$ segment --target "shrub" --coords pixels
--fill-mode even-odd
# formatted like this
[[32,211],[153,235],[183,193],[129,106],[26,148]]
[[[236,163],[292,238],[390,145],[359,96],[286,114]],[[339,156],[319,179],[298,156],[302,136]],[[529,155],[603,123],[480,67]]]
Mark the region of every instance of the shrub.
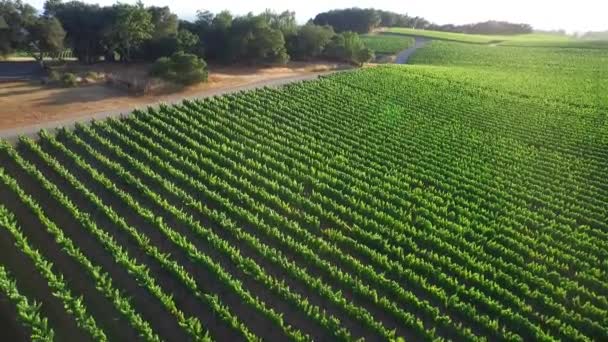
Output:
[[362,64],[365,63],[369,62],[375,59],[375,54],[373,50],[369,48],[365,48],[361,49],[357,52],[356,57],[357,61]]
[[181,52],[177,52],[169,58],[165,57],[159,58],[153,65],[150,71],[150,75],[186,85],[197,83],[206,81],[208,76],[207,65],[205,61],[193,54]]
[[164,78],[168,75],[172,67],[171,64],[172,63],[170,58],[168,57],[162,57],[157,59],[155,63],[151,66],[150,73],[152,76]]
[[54,70],[50,70],[48,73],[48,80],[51,82],[57,82],[61,81],[61,75],[58,71]]
[[78,84],[78,80],[75,74],[71,73],[63,73],[65,74],[61,75],[60,81],[63,86],[66,87],[74,87]]

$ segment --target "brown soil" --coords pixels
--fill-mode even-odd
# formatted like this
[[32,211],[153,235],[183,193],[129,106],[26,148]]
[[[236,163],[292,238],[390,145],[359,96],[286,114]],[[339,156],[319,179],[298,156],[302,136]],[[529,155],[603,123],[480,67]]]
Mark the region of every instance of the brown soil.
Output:
[[[189,87],[169,94],[134,96],[129,95],[126,91],[100,83],[84,85],[74,88],[61,88],[44,85],[37,82],[12,82],[0,83],[0,130],[31,126],[37,124],[73,118],[82,118],[94,113],[133,107],[165,101],[179,97],[200,96],[220,90],[249,85],[263,81],[323,72],[345,67],[343,65],[322,63],[300,63],[294,62],[282,67],[270,67],[266,68],[210,66],[209,82]],[[92,71],[117,72],[117,68],[123,68],[123,72],[141,73],[142,66],[134,66],[106,65],[102,64],[88,69]]]

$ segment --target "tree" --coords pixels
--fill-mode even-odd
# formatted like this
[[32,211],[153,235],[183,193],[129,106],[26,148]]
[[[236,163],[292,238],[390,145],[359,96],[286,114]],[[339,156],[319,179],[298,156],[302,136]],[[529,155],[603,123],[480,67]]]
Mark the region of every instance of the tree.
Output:
[[64,43],[65,33],[60,22],[55,18],[51,16],[38,16],[35,9],[32,6],[25,4],[19,0],[0,0],[0,54],[8,54],[18,49],[29,53],[38,61],[42,64],[44,55],[49,54],[58,53],[62,51],[64,47]]
[[212,21],[212,25],[214,29],[226,31],[229,30],[232,25],[232,21],[234,20],[233,16],[229,11],[225,10],[223,11],[222,11],[214,17]]
[[267,22],[269,27],[279,30],[283,33],[284,37],[288,37],[297,33],[298,27],[297,22],[295,16],[295,12],[291,11],[285,11],[279,14],[276,13],[270,9],[266,9],[260,16]]
[[113,6],[114,14],[114,20],[106,32],[107,41],[112,49],[117,51],[120,55],[123,61],[130,61],[133,50],[141,46],[144,41],[151,38],[154,31],[154,27],[152,23],[152,16],[150,12],[145,9],[141,1],[135,5],[119,4]]
[[373,53],[374,52],[367,48],[357,33],[348,31],[336,35],[327,46],[326,52],[326,56],[338,60],[359,65],[369,61],[374,57]]
[[350,8],[350,9],[333,10],[331,11],[318,14],[314,19],[314,24],[321,25],[329,25],[333,27],[336,32],[340,32],[351,31],[359,33],[367,33],[380,25],[381,19],[379,13],[373,9]]
[[5,55],[11,53],[17,49],[20,49],[27,45],[28,29],[37,21],[36,11],[32,6],[25,4],[20,0],[0,0],[0,26],[0,55]]
[[227,60],[231,62],[240,61],[244,61],[250,63],[277,63],[281,64],[286,63],[289,59],[285,45],[285,40],[282,32],[278,29],[271,28],[268,22],[264,16],[255,16],[251,13],[245,16],[235,18],[232,23],[228,32],[229,40],[229,54]]
[[8,24],[2,15],[0,15],[0,56],[8,54],[11,51],[10,28]]
[[43,15],[46,16],[55,16],[56,14],[57,9],[61,7],[63,3],[62,4],[62,0],[48,0],[44,3],[43,8]]
[[59,0],[48,0],[45,4],[45,11],[46,15],[54,16],[60,21],[66,33],[66,39],[71,47],[74,54],[82,63],[93,63],[99,60],[100,56],[108,56],[105,44],[105,30],[112,21],[113,15],[111,8],[101,8],[100,6],[87,4],[79,1],[72,1],[65,3]]
[[151,75],[182,84],[187,85],[206,81],[208,76],[207,66],[206,62],[195,55],[182,52],[178,52],[170,57],[164,57],[160,58],[155,62],[150,71]]
[[178,31],[178,19],[177,15],[172,13],[168,7],[157,7],[153,6],[146,9],[151,14],[151,22],[153,27],[152,38],[157,39],[177,35]]
[[335,33],[331,26],[320,26],[309,23],[299,28],[297,34],[287,39],[287,48],[289,55],[295,59],[305,59],[319,57],[324,51],[326,46],[328,45]]
[[223,11],[215,15],[208,11],[197,11],[197,19],[193,22],[181,21],[180,28],[188,31],[198,36],[200,43],[198,53],[204,50],[204,57],[208,60],[226,60],[229,56],[229,31],[232,24],[233,18],[232,14],[228,11]]
[[179,51],[196,54],[199,43],[199,37],[187,30],[181,29],[178,33],[176,38],[177,40],[177,50]]
[[207,10],[199,11],[201,10],[197,11],[197,12],[195,24],[204,30],[211,28],[211,26],[215,17],[213,13]]
[[366,48],[359,49],[356,53],[355,60],[361,65],[365,63],[367,63],[375,59],[375,54],[373,50],[369,48],[365,47]]
[[180,24],[177,15],[173,14],[168,7],[148,7],[147,10],[150,14],[153,28],[152,38],[144,40],[138,48],[131,53],[131,58],[148,61],[154,61],[163,56],[170,56],[178,51],[178,29]]
[[53,17],[39,17],[28,27],[27,44],[23,47],[27,51],[42,65],[44,56],[46,54],[58,54],[64,50],[64,41],[66,34],[59,20]]
[[478,23],[462,25],[455,25],[451,24],[445,25],[430,25],[429,28],[435,30],[441,31],[474,34],[503,35],[524,34],[533,32],[532,26],[525,24],[518,24],[500,21],[487,21]]

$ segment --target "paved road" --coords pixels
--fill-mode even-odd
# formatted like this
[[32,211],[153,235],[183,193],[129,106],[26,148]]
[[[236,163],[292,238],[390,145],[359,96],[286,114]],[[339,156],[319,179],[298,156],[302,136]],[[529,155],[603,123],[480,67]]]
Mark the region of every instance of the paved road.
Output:
[[414,37],[415,41],[415,44],[411,47],[403,51],[397,55],[395,63],[398,64],[407,64],[409,59],[414,52],[418,49],[423,47],[430,42],[431,42],[431,39],[424,37]]
[[162,104],[176,104],[181,102],[186,99],[191,99],[204,98],[254,89],[264,87],[276,87],[295,82],[317,79],[320,76],[328,75],[339,71],[329,71],[327,72],[322,72],[260,81],[241,86],[206,91],[198,94],[186,97],[176,96],[165,101],[127,108],[122,108],[109,111],[93,113],[84,117],[70,118],[62,120],[46,122],[34,125],[5,130],[0,130],[0,138],[8,141],[14,143],[18,140],[19,136],[27,136],[35,138],[40,130],[44,129],[51,131],[60,127],[73,128],[76,123],[87,123],[93,120],[99,120],[111,117],[119,117],[128,114],[137,109],[144,109],[150,107],[156,107]]
[[2,61],[0,64],[0,81],[7,81],[28,80],[39,77],[43,75],[43,70],[39,64],[35,62],[6,62]]

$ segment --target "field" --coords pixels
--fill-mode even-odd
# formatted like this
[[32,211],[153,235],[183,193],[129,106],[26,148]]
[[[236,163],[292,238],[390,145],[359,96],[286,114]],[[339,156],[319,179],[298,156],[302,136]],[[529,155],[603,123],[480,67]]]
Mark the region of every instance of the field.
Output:
[[608,109],[608,70],[605,66],[608,62],[608,49],[533,48],[498,46],[494,47],[488,46],[438,41],[433,41],[427,48],[420,50],[411,58],[410,62],[420,67],[420,72],[427,72],[431,75],[470,85],[478,85],[501,92],[506,92],[521,96],[530,96],[534,99],[559,101],[593,109],[597,108]]
[[149,110],[52,134],[42,131],[38,140],[23,138],[16,146],[0,143],[0,299],[1,329],[15,340],[178,341],[194,340],[249,341],[453,340],[464,341],[608,341],[608,132],[605,66],[607,50],[485,46],[434,41],[415,55],[410,66],[377,66],[277,88],[266,88]]
[[367,47],[373,50],[377,54],[395,54],[400,52],[410,47],[415,43],[413,38],[400,35],[386,34],[367,34],[361,36],[361,38]]
[[499,44],[504,45],[550,47],[597,47],[599,48],[606,47],[606,42],[591,40],[580,40],[567,36],[539,33],[515,35],[488,35],[468,34],[427,30],[404,28],[388,28],[383,31],[387,33],[406,35],[404,36],[417,36],[430,38],[440,40],[479,44]]

